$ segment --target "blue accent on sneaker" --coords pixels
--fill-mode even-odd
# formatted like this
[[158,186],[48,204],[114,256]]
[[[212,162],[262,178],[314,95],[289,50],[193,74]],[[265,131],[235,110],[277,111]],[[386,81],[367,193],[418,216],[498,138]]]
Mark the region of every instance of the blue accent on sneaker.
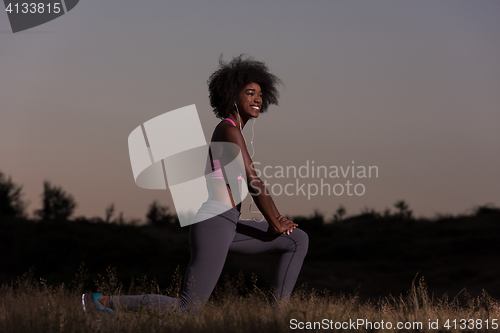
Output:
[[94,294],[90,293],[92,294],[83,294],[82,297],[82,303],[84,312],[91,311],[90,309],[92,308],[100,311],[109,313],[114,314],[113,310],[104,306],[98,302],[98,299],[103,295],[101,294]]

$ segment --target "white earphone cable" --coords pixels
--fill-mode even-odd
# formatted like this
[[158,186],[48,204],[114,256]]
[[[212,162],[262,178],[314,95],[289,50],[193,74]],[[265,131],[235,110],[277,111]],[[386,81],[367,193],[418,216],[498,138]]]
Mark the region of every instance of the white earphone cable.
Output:
[[[257,222],[261,222],[264,221],[264,217],[260,210],[254,211],[253,212],[251,208],[254,202],[253,198],[252,196],[251,202],[249,207],[249,211],[252,213],[257,213],[261,214],[262,218],[261,220],[256,220],[255,217],[252,217],[252,221],[253,220]],[[254,126],[257,118],[253,118],[254,120],[252,124],[252,136],[251,141],[252,151],[252,155],[249,157],[252,158],[255,154],[255,149],[253,144],[254,134]],[[245,146],[247,144],[246,140],[242,131],[241,122],[240,123],[240,131],[245,142]],[[236,102],[235,105],[238,115],[240,122],[241,118]]]

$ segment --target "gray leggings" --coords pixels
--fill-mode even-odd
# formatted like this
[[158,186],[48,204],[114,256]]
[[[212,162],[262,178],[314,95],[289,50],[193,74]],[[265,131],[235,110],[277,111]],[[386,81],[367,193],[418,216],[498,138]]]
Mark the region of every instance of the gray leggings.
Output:
[[226,212],[190,226],[189,238],[191,254],[191,259],[186,274],[180,299],[161,295],[152,294],[133,296],[112,296],[111,301],[114,307],[125,307],[130,309],[151,308],[162,310],[177,310],[182,313],[199,313],[207,302],[220,276],[228,253],[240,255],[252,255],[277,251],[282,253],[276,272],[275,285],[275,297],[277,301],[288,299],[294,287],[308,248],[308,236],[303,230],[296,229],[288,235],[284,234],[277,235],[268,232],[268,222],[258,222],[251,220],[238,220],[239,213],[236,209],[232,208]]

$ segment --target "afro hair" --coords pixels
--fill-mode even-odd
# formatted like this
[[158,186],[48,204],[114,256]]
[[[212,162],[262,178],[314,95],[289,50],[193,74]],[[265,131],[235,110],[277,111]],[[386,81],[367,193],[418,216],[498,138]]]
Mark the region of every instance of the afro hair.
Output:
[[221,55],[219,59],[219,68],[212,74],[207,82],[209,87],[209,95],[210,103],[216,116],[221,119],[228,116],[234,103],[238,98],[240,93],[244,87],[253,82],[259,84],[263,95],[260,113],[266,112],[270,104],[278,105],[278,100],[279,94],[276,86],[282,82],[278,77],[270,73],[266,65],[262,62],[257,61],[250,57],[245,58],[241,54],[240,56],[234,58],[229,62],[224,62]]

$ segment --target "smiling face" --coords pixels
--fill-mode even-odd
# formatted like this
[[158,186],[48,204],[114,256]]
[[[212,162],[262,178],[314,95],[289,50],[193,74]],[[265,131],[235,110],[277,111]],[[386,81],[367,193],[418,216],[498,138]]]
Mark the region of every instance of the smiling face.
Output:
[[239,112],[242,118],[248,119],[252,117],[257,118],[259,115],[260,110],[262,106],[262,94],[260,85],[254,82],[244,87],[240,93],[237,103]]

